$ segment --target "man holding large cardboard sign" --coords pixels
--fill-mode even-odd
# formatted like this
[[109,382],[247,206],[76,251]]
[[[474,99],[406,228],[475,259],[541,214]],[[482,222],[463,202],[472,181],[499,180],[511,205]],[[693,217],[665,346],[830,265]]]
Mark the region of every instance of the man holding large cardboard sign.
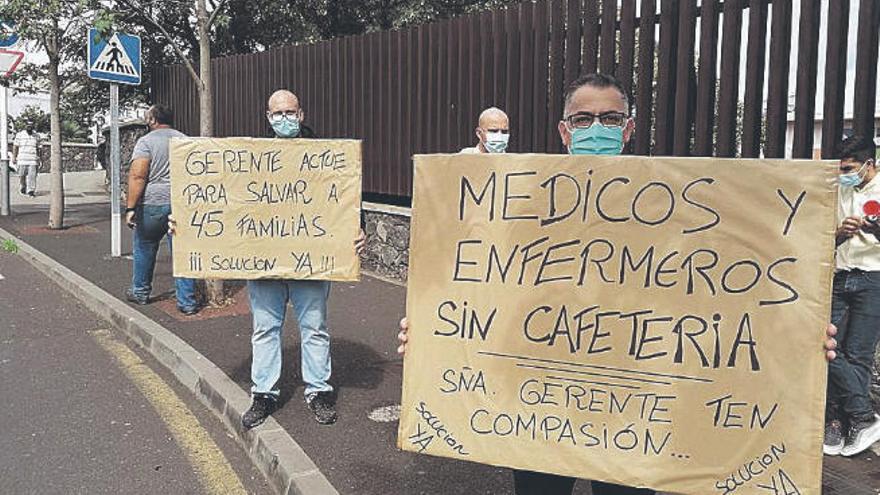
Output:
[[302,122],[304,115],[296,95],[281,89],[269,98],[267,117],[278,139],[243,138],[174,140],[172,155],[173,162],[172,189],[176,228],[174,260],[175,275],[202,278],[247,279],[251,310],[253,317],[252,404],[241,420],[246,430],[262,423],[275,409],[280,392],[277,386],[281,373],[281,333],[288,301],[292,304],[301,334],[302,366],[306,402],[320,424],[331,424],[337,420],[330,381],[331,372],[330,339],[326,325],[327,303],[331,280],[357,280],[359,276],[359,252],[365,239],[359,228],[361,185],[360,142],[352,140],[293,139],[315,136]]
[[[758,492],[761,486],[820,493],[824,362],[817,352],[828,315],[835,207],[834,169],[815,163],[624,158],[614,159],[527,155],[496,157],[458,156],[416,157],[409,306],[412,343],[407,350],[399,445],[407,450],[567,476],[577,476],[689,494]],[[560,133],[572,153],[582,148],[617,154],[632,131],[628,118],[616,127],[608,109],[583,108],[576,88]],[[627,488],[608,485],[601,493],[639,493]]]

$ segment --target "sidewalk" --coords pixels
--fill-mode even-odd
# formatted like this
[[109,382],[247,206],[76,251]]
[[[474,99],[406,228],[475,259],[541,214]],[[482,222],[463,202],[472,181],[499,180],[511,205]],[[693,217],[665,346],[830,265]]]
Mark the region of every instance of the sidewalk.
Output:
[[[282,408],[273,415],[303,449],[341,494],[383,494],[512,493],[512,479],[507,469],[399,452],[395,447],[397,422],[372,421],[369,416],[374,409],[399,404],[402,364],[395,352],[396,323],[404,311],[405,288],[365,276],[359,284],[334,283],[329,302],[329,325],[333,340],[333,382],[339,391],[339,422],[333,426],[319,426],[303,402],[299,357],[299,336],[290,320],[284,327],[284,371],[281,378]],[[67,203],[64,231],[47,231],[47,206],[23,204],[13,208],[14,217],[0,217],[0,226],[118,298],[130,282],[131,260],[110,258],[110,203]],[[221,310],[207,309],[195,317],[184,317],[176,312],[171,284],[171,259],[165,244],[157,261],[154,289],[154,304],[134,307],[178,336],[219,367],[245,391],[249,388],[250,344],[250,323],[245,290],[241,284],[233,284],[235,304]],[[880,492],[880,459],[870,451],[855,459],[825,458],[824,495],[874,495]],[[123,253],[130,253],[130,236],[124,227]],[[590,492],[581,482],[575,492],[584,495]]]

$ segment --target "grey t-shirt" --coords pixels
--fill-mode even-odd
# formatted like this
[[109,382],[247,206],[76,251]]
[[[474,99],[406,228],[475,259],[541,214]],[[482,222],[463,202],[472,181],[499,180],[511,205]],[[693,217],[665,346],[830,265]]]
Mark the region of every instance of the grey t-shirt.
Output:
[[168,128],[161,128],[152,131],[142,137],[136,142],[132,155],[131,160],[146,158],[150,160],[149,170],[146,187],[141,202],[146,205],[163,205],[170,204],[170,179],[169,146],[170,139],[174,137],[186,137],[186,135],[174,129]]

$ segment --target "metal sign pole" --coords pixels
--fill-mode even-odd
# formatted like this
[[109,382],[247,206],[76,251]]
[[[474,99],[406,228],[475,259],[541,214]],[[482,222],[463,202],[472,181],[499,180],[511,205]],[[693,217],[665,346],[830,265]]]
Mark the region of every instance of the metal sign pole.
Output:
[[110,156],[111,178],[111,253],[113,257],[121,257],[121,229],[120,192],[120,144],[118,116],[118,85],[115,83],[110,83]]
[[10,181],[9,172],[8,149],[8,125],[7,121],[8,111],[8,88],[4,85],[0,85],[0,168],[3,168],[0,172],[0,215],[8,217],[11,213]]

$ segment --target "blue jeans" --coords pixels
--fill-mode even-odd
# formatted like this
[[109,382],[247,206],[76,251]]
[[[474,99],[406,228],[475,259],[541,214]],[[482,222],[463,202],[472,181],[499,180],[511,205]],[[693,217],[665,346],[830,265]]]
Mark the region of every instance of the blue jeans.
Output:
[[828,419],[839,419],[851,422],[872,421],[874,414],[869,394],[876,345],[880,336],[880,272],[852,270],[836,272],[834,277],[831,322],[838,327],[838,357],[829,364],[827,411]]
[[[133,272],[131,293],[137,298],[146,299],[150,296],[157,254],[161,240],[167,234],[168,224],[168,217],[171,211],[170,205],[142,205],[135,211],[135,219],[136,225],[133,231]],[[195,297],[195,279],[175,278],[177,306],[180,310],[185,311],[197,308],[198,304]],[[172,244],[171,236],[167,236],[170,249]]]
[[334,390],[328,383],[331,373],[330,338],[326,325],[327,304],[330,288],[330,281],[294,280],[248,280],[250,306],[253,317],[252,350],[253,356],[251,372],[253,393],[268,394],[276,397],[280,394],[276,385],[281,375],[282,359],[281,338],[288,300],[292,304],[301,334],[301,367],[306,396],[318,392]]

